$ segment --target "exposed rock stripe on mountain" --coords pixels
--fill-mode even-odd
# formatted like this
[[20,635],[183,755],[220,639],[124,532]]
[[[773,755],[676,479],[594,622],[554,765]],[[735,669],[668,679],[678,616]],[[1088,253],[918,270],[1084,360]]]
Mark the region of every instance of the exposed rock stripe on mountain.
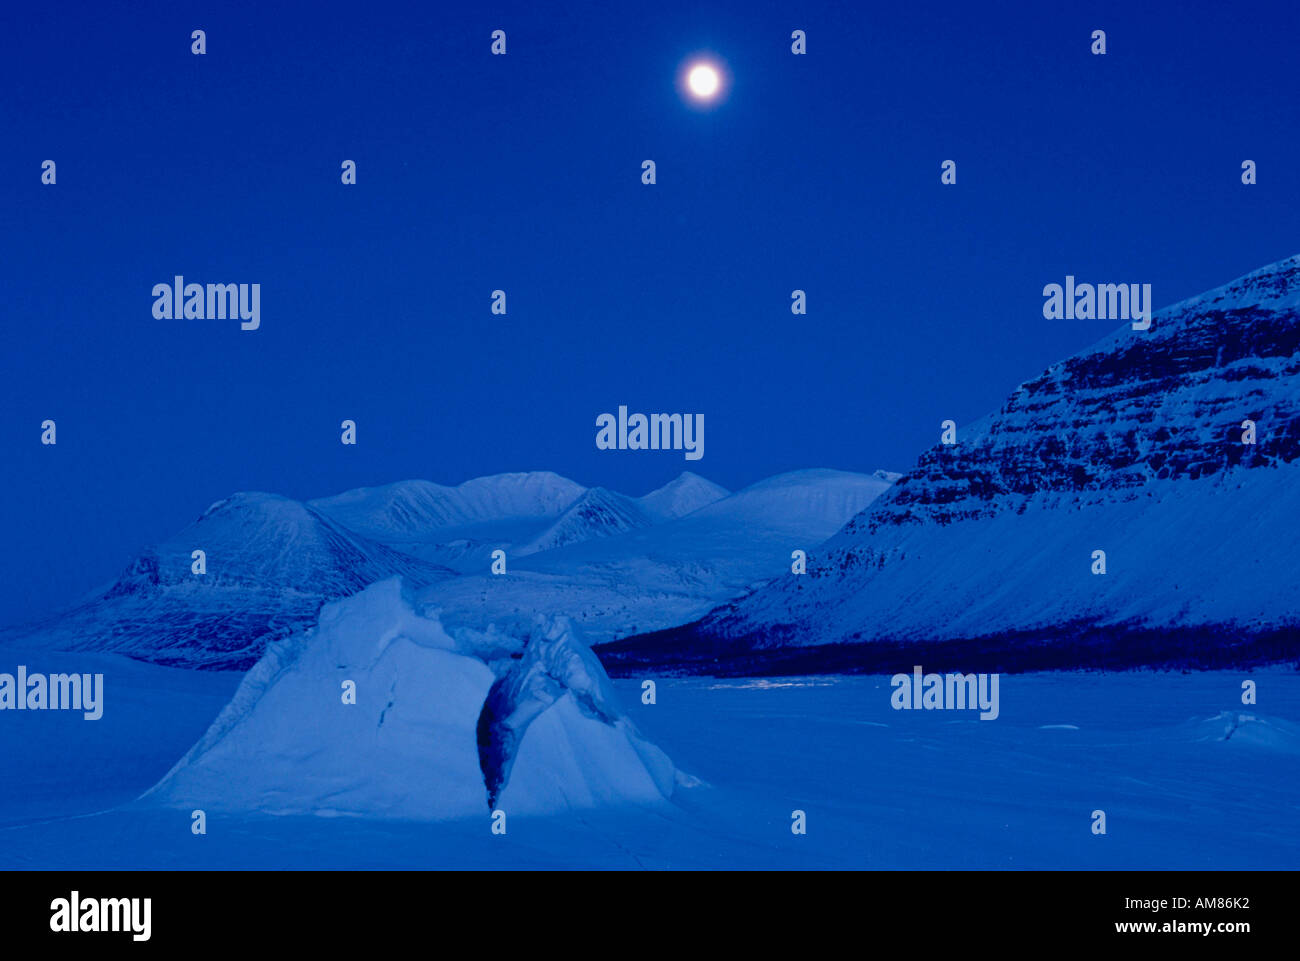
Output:
[[[936,669],[979,666],[997,669],[1156,665],[1202,666],[1293,660],[1300,655],[1300,556],[1289,521],[1300,507],[1300,259],[1294,256],[1155,313],[1150,331],[1123,329],[1016,388],[999,411],[959,430],[956,445],[937,445],[923,452],[916,466],[811,556],[807,575],[789,574],[685,627],[601,647],[606,666],[620,672],[651,664],[688,671],[762,673],[810,670],[908,670],[918,661]],[[1247,420],[1256,424],[1256,444],[1243,443]],[[1105,551],[1105,573],[1096,573],[1097,551]]]

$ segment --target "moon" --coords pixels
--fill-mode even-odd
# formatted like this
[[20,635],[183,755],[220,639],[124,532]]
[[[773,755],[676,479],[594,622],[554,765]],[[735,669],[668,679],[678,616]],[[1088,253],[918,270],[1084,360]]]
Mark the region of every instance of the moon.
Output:
[[701,99],[710,99],[716,94],[720,85],[720,80],[717,70],[708,64],[698,64],[691,68],[688,77],[688,85],[693,95]]

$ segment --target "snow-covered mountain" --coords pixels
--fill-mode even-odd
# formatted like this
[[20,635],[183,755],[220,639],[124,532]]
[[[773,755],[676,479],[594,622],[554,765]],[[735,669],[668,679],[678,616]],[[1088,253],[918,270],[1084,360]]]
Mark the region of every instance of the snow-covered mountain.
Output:
[[814,468],[776,476],[666,522],[637,526],[610,536],[588,538],[519,557],[511,550],[506,575],[477,574],[440,583],[423,592],[422,601],[440,607],[445,624],[479,625],[528,612],[570,616],[595,645],[635,633],[683,624],[790,568],[792,551],[812,549],[889,488],[895,475],[882,471],[869,475]]
[[514,519],[556,518],[586,490],[580,485],[553,472],[537,471],[477,477],[452,488],[423,480],[409,480],[372,488],[361,488],[307,502],[309,506],[346,527],[369,538],[386,543],[421,540],[445,530]]
[[[682,629],[601,648],[606,664],[677,663],[687,670],[909,669],[923,651],[930,662],[1021,667],[1157,664],[1209,664],[1295,659],[1300,653],[1300,549],[1300,257],[1292,257],[1156,313],[1147,331],[1124,328],[1019,387],[998,412],[958,431],[957,444],[927,449],[914,468],[812,556],[807,575],[790,574]],[[1243,443],[1248,420],[1256,426],[1256,443]],[[809,653],[801,647],[866,643]]]
[[676,519],[729,496],[730,491],[692,472],[686,471],[664,486],[643,496],[639,500],[641,505],[652,513],[664,519]]
[[612,536],[632,530],[653,526],[664,519],[634,499],[600,487],[589,489],[570,505],[556,522],[536,537],[515,548],[514,553],[521,555],[537,553],[576,543]]
[[689,471],[664,486],[638,499],[603,488],[588,488],[552,472],[537,471],[479,477],[452,488],[417,479],[371,488],[362,488],[308,502],[310,506],[366,537],[423,559],[471,574],[487,568],[493,550],[506,549],[518,557],[669,521],[728,496],[725,489]]
[[[243,669],[256,661],[269,640],[285,637],[314,623],[322,603],[353,594],[375,581],[397,574],[423,586],[453,575],[450,571],[394,550],[348,530],[305,504],[269,493],[240,493],[219,501],[175,537],[143,551],[112,585],[90,596],[60,615],[4,632],[4,642],[30,641],[53,649],[113,651],[162,664],[215,669]],[[205,573],[193,573],[194,551],[204,551]]]
[[727,490],[691,472],[683,472],[676,479],[640,498],[632,498],[604,488],[590,488],[578,497],[551,526],[534,538],[515,547],[513,553],[520,555],[532,554],[654,526],[685,516],[730,496]]
[[642,736],[621,709],[601,665],[565,619],[540,619],[505,630],[447,632],[437,618],[417,611],[396,577],[322,609],[317,629],[271,645],[204,736],[143,799],[188,809],[434,820],[488,816],[496,808],[510,817],[624,803],[656,804],[692,781]]
[[[596,641],[684,623],[781,571],[794,547],[806,549],[823,539],[888,486],[890,476],[807,470],[774,478],[730,496],[704,479],[688,473],[640,500],[599,488],[587,489],[553,473],[537,472],[480,478],[452,488],[413,480],[302,503],[270,494],[242,493],[216,503],[189,528],[141,554],[118,580],[53,618],[0,632],[0,643],[24,643],[49,649],[117,651],[168,666],[247,670],[271,642],[312,626],[323,603],[351,595],[382,579],[398,574],[458,628],[477,628],[525,615],[569,616]],[[508,551],[509,573],[489,575],[490,553],[498,547]],[[205,551],[205,573],[190,569],[195,549]],[[462,574],[432,561],[451,559]]]
[[410,480],[372,488],[362,488],[308,502],[312,507],[351,530],[410,555],[460,571],[475,571],[485,568],[494,549],[511,547],[537,538],[587,491],[582,485],[552,472],[534,471],[502,474],[472,479],[454,487],[421,480]]
[[819,468],[787,472],[758,482],[699,510],[693,526],[702,528],[720,526],[735,529],[750,523],[766,526],[775,525],[812,543],[819,543],[839,529],[847,519],[852,517],[885,492],[902,475],[882,470],[867,475],[829,469]]

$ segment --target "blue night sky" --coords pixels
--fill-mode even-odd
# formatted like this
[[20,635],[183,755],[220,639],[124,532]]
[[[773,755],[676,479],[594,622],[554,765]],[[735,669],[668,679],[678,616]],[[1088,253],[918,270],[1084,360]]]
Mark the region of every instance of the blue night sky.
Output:
[[[908,469],[948,417],[964,424],[997,407],[1015,386],[1119,326],[1113,321],[1043,321],[1042,286],[1073,274],[1082,281],[1151,283],[1157,308],[1300,251],[1295,37],[1300,34],[1297,4],[1133,3],[968,4],[664,3],[382,4],[10,4],[0,19],[0,246],[5,304],[0,369],[0,625],[47,611],[114,577],[140,547],[175,533],[229,492],[261,489],[303,499],[418,476],[450,485],[481,474],[542,468],[639,496],[689,468],[732,489],[792,468]],[[596,450],[595,416],[618,408],[705,414],[705,456]],[[193,282],[261,283],[261,330],[242,333],[237,321],[153,319],[151,287],[178,274]],[[674,83],[684,60],[711,50],[732,74],[727,100],[708,112],[685,105]],[[342,419],[358,421],[358,446],[339,444]],[[790,314],[792,289],[808,291],[808,316]],[[58,421],[57,447],[39,444],[43,419]],[[1258,186],[1240,184],[1241,160],[1258,162]],[[508,316],[489,313],[492,289],[507,291]],[[942,160],[958,161],[958,185],[940,185]],[[1108,31],[1107,56],[1089,54],[1094,28]],[[792,29],[807,30],[808,55],[790,54]],[[489,54],[495,28],[508,31],[507,56]],[[207,30],[207,55],[190,54],[192,29]],[[42,160],[58,162],[58,185],[40,184]],[[340,184],[342,160],[358,162],[358,185]],[[658,184],[641,184],[642,160],[657,161]]]

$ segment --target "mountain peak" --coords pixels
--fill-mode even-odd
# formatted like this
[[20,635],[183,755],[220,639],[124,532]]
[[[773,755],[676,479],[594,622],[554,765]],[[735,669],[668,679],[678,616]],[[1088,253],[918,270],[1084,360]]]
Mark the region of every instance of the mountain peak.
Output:
[[1226,309],[1237,306],[1261,307],[1277,310],[1300,307],[1300,253],[1247,273],[1223,285],[1175,304],[1173,308],[1186,308],[1190,307]]
[[434,532],[513,517],[555,518],[586,489],[580,485],[548,470],[499,474],[470,479],[452,488],[425,480],[408,480],[371,488],[364,487],[308,502],[309,506],[349,528],[386,544],[430,536]]
[[529,542],[516,548],[515,553],[522,555],[537,553],[575,543],[611,536],[635,529],[652,526],[661,519],[651,513],[636,500],[602,487],[595,487],[585,491],[568,507],[555,523]]
[[1268,631],[1293,630],[1300,617],[1295,591],[1259,586],[1295,568],[1293,531],[1268,519],[1293,514],[1300,506],[1300,261],[1293,256],[1154,313],[1150,330],[1122,329],[1015,388],[999,410],[957,431],[956,442],[927,448],[913,468],[809,558],[808,577],[783,577],[712,614],[674,644],[707,651],[712,642],[759,648],[862,642],[864,652],[876,642],[967,645],[924,656],[970,658],[976,650],[999,662],[1050,667],[1239,663],[1272,656]]
[[269,642],[311,625],[323,603],[350,595],[385,577],[400,575],[415,585],[428,585],[452,575],[453,571],[397,551],[354,532],[300,501],[265,492],[240,492],[217,501],[180,533],[140,552],[123,573],[103,591],[56,617],[16,631],[16,636],[39,636],[44,644],[59,650],[107,650],[166,665],[226,669],[244,669],[259,657]]
[[639,498],[640,504],[653,513],[666,519],[673,519],[683,516],[728,496],[730,492],[718,485],[690,471],[684,471],[669,483]]

